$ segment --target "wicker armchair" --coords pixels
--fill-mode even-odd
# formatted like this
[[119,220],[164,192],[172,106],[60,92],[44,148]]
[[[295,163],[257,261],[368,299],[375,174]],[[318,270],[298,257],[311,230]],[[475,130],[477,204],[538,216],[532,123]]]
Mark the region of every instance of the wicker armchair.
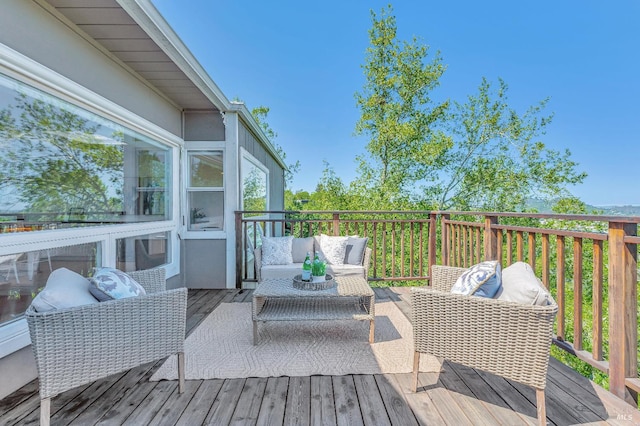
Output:
[[179,391],[184,391],[184,345],[186,321],[187,289],[166,290],[165,272],[163,268],[129,273],[132,277],[144,287],[147,292],[144,296],[121,299],[83,306],[40,313],[29,307],[25,313],[28,324],[39,377],[39,391],[41,400],[40,421],[41,425],[49,425],[51,398],[65,391],[110,375],[178,353]]
[[413,373],[413,391],[417,390],[419,358],[422,352],[473,368],[480,369],[535,388],[536,392],[538,423],[542,425],[546,424],[546,414],[544,394],[554,319],[558,309],[557,305],[541,306],[527,305],[485,298],[452,294],[450,290],[456,280],[467,269],[433,265],[430,288],[412,288],[411,296],[415,351]]

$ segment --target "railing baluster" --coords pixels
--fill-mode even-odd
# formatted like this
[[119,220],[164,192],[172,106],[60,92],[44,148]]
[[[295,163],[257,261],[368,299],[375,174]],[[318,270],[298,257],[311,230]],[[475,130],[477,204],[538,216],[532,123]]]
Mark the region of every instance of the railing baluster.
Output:
[[[475,229],[475,263],[480,263],[481,261],[482,256],[481,251],[481,231],[479,227]],[[496,246],[501,247],[501,241],[500,240]],[[500,253],[501,251],[497,252]]]
[[373,276],[376,277],[378,276],[377,269],[377,239],[378,241],[377,228],[378,222],[374,220],[373,225],[373,239],[372,237],[373,243],[372,251],[373,263]]
[[603,332],[602,328],[603,324],[602,311],[603,299],[603,242],[598,240],[593,240],[593,287],[593,347],[592,352],[594,360],[603,360]]
[[574,287],[573,294],[574,302],[573,323],[574,332],[573,345],[576,350],[582,350],[583,345],[582,341],[583,333],[583,326],[582,305],[583,301],[582,272],[583,259],[582,252],[582,239],[574,237],[573,244],[573,258],[574,262],[573,275]]
[[386,271],[387,261],[387,253],[386,222],[382,222],[382,263],[383,263],[381,268],[382,272],[382,276],[384,279],[387,275]]
[[528,261],[530,265],[535,272],[536,269],[536,234],[532,232],[528,232]]
[[410,251],[409,272],[409,276],[412,277],[414,276],[414,261],[415,253],[414,249],[415,241],[415,222],[411,220],[410,225],[410,240],[409,245]]
[[508,230],[506,231],[507,237],[507,259],[506,266],[508,266],[512,264],[513,258],[513,232]]
[[523,232],[521,231],[517,231],[516,234],[516,253],[517,261],[524,261],[523,248]]
[[465,267],[465,268],[469,266],[468,263],[468,227],[461,225],[462,241],[462,266]]
[[502,230],[498,230],[497,237],[497,249],[498,247],[497,253],[498,257],[497,259],[502,266],[503,264],[503,256],[503,239],[504,239]]
[[542,234],[542,251],[541,255],[542,257],[541,261],[542,265],[542,281],[544,286],[548,289],[550,288],[549,277],[549,234]]
[[565,340],[565,293],[564,289],[565,275],[565,236],[557,236],[556,245],[557,254],[556,277],[556,301],[558,305],[557,324],[557,335],[560,340]]
[[400,273],[401,277],[405,277],[405,266],[404,268],[405,260],[405,247],[404,222],[399,222],[400,230]]

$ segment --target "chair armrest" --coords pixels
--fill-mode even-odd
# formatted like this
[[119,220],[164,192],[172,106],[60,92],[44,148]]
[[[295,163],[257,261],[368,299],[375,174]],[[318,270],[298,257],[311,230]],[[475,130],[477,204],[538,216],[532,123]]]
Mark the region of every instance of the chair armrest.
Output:
[[258,282],[262,281],[261,280],[261,265],[262,261],[261,258],[261,246],[254,250],[254,262],[255,276]]
[[147,293],[154,293],[166,290],[166,272],[164,268],[156,268],[152,269],[137,271],[128,273],[133,279],[144,287]]
[[371,261],[372,251],[369,247],[366,247],[363,259],[363,262],[364,272],[363,272],[365,280],[368,280]]
[[480,297],[459,295],[428,288],[411,288],[411,317],[414,333],[415,350],[453,361],[474,368],[485,370],[540,389],[545,387],[554,320],[558,309],[557,305],[541,306],[521,304]]
[[458,277],[464,273],[468,269],[464,268],[438,265],[432,265],[431,269],[430,286],[434,289],[445,292],[450,292]]
[[29,328],[33,350],[39,375],[41,399],[51,397],[80,385],[183,351],[184,345],[186,321],[187,289],[182,288],[145,295],[40,313],[29,307],[25,314]]

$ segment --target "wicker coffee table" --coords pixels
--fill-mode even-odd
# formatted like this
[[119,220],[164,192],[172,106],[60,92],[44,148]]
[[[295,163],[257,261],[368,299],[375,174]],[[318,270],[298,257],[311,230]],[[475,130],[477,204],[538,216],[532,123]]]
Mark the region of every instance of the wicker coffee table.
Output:
[[354,276],[335,277],[336,286],[325,290],[301,290],[294,288],[292,279],[268,279],[261,281],[253,292],[252,311],[254,344],[258,343],[258,323],[270,321],[330,320],[338,320],[349,319],[370,321],[369,332],[369,342],[374,343],[374,316],[375,294],[363,276]]

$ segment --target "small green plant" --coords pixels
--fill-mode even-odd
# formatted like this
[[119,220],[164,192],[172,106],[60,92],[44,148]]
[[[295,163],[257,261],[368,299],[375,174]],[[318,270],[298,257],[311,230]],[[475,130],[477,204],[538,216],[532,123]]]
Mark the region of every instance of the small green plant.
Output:
[[326,262],[322,261],[314,261],[312,264],[312,275],[315,276],[324,276],[326,271]]

